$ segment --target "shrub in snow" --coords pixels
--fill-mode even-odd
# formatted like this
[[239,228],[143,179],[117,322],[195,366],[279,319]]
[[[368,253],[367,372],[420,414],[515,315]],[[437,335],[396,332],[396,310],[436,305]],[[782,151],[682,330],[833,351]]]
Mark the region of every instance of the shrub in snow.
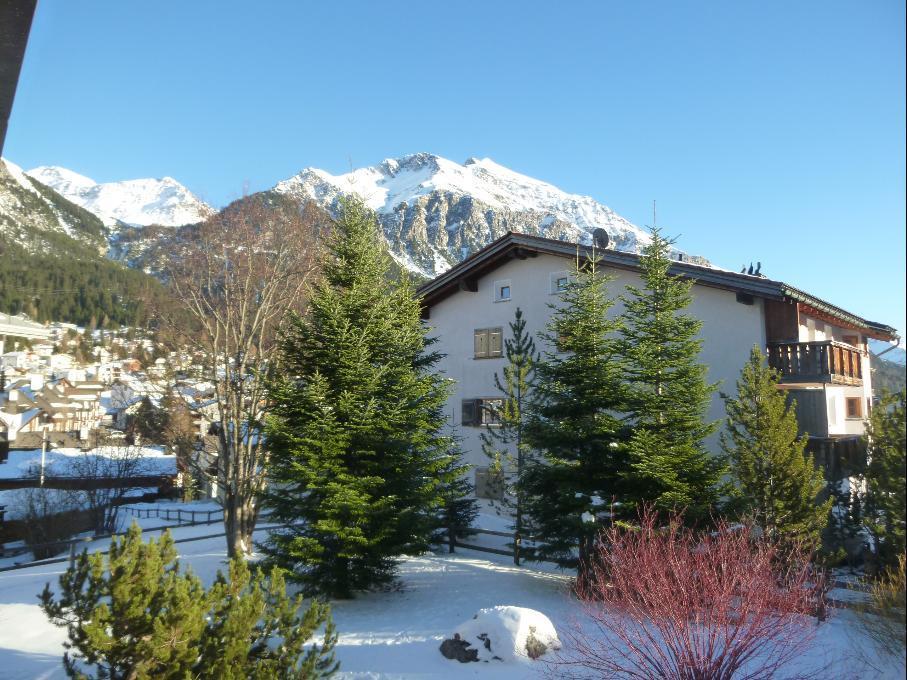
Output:
[[[142,542],[140,529],[134,523],[127,535],[112,541],[109,554],[83,552],[76,564],[61,576],[59,600],[47,585],[40,596],[42,608],[54,624],[67,627],[69,636],[63,662],[68,677],[141,680],[195,678],[199,680],[274,680],[328,677],[338,669],[332,653],[337,639],[327,606],[315,602],[300,614],[301,600],[287,597],[283,578],[277,569],[267,578],[259,572],[252,575],[243,560],[231,561],[228,578],[219,573],[214,584],[207,591],[195,574],[180,573],[174,541],[166,531],[159,541]],[[306,647],[309,639],[323,624],[324,644]]]
[[446,657],[463,662],[474,661],[498,661],[509,663],[535,660],[552,650],[560,649],[561,645],[554,626],[544,614],[528,608],[509,606],[498,606],[480,610],[472,619],[458,626],[452,639],[445,640],[441,646],[441,652]]
[[[598,677],[670,678],[720,680],[731,678],[774,678],[807,649],[817,627],[812,615],[825,612],[822,599],[824,579],[811,568],[806,549],[786,546],[783,553],[767,538],[755,537],[750,527],[733,527],[721,521],[711,532],[700,532],[684,527],[680,516],[669,516],[667,526],[660,526],[654,512],[642,512],[638,527],[616,526],[601,534],[587,579],[576,589],[586,618],[565,632],[565,651],[559,655],[563,666],[593,671]],[[810,677],[801,670],[799,677]]]
[[860,621],[866,634],[875,641],[879,649],[890,656],[903,658],[907,647],[907,635],[904,630],[907,623],[907,608],[905,608],[905,594],[907,590],[907,556],[902,554],[899,558],[896,566],[884,572],[876,582],[870,584],[870,602],[859,607]]

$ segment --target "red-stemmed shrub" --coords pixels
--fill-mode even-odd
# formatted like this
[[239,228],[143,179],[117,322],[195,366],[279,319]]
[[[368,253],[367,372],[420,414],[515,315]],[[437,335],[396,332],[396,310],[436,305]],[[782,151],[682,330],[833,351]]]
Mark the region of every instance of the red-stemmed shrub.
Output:
[[[573,671],[605,678],[668,678],[682,680],[749,680],[776,678],[811,644],[818,616],[824,618],[824,576],[812,568],[808,550],[788,543],[782,547],[756,535],[751,527],[720,522],[707,532],[686,528],[675,514],[663,524],[655,513],[645,510],[637,527],[617,526],[601,533],[587,577],[575,590],[585,615],[565,635],[567,643],[556,669],[559,676]],[[821,670],[803,674],[802,668],[796,677],[817,676]]]

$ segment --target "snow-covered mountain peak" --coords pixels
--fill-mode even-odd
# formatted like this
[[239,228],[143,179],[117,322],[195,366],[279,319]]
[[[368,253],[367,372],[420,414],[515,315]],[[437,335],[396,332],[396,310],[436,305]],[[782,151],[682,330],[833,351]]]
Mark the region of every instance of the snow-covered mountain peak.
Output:
[[54,189],[65,196],[67,192],[72,193],[88,189],[97,185],[95,181],[85,176],[65,168],[57,166],[41,166],[28,171],[28,174],[44,184]]
[[175,179],[169,176],[158,179],[148,178],[98,184],[89,178],[67,169],[55,166],[42,166],[31,170],[27,174],[56,191],[71,201],[95,214],[108,226],[123,224],[134,226],[145,226],[153,224],[164,226],[176,226],[201,221],[214,213],[213,209],[199,199]]
[[34,193],[38,193],[34,186],[30,182],[26,174],[21,167],[5,158],[0,158],[0,161],[8,174],[19,185],[23,188]]
[[[473,251],[501,235],[501,228],[556,238],[589,242],[594,228],[605,228],[617,249],[635,250],[648,241],[648,234],[591,197],[568,193],[549,183],[518,173],[487,158],[471,157],[461,164],[430,153],[415,153],[336,175],[310,167],[274,186],[274,191],[299,198],[313,200],[330,209],[341,195],[356,194],[378,214],[396,256],[408,266],[430,275],[439,273],[463,256],[464,250]],[[411,241],[424,238],[425,247],[412,249]],[[395,247],[408,250],[409,254],[394,251]],[[420,230],[418,236],[410,233],[411,227]],[[406,259],[411,256],[416,265]]]

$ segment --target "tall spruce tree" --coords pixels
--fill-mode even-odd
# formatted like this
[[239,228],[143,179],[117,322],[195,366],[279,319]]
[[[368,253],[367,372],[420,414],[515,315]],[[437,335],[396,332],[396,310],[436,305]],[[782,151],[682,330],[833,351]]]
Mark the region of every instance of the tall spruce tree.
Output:
[[815,466],[811,455],[805,452],[807,437],[798,434],[795,403],[788,404],[784,393],[777,387],[780,376],[766,364],[758,347],[754,347],[737,383],[737,397],[726,399],[727,420],[726,430],[721,433],[721,444],[730,461],[732,475],[736,488],[736,499],[742,512],[748,516],[771,537],[786,540],[803,539],[817,546],[826,523],[832,500],[819,503],[816,499],[825,487],[823,472]]
[[867,430],[869,461],[866,473],[866,486],[864,515],[866,526],[873,535],[877,549],[877,560],[880,568],[892,568],[897,566],[899,557],[905,554],[905,507],[907,500],[907,436],[905,425],[905,403],[907,399],[907,391],[902,390],[896,394],[884,393],[872,412]]
[[685,510],[688,518],[695,519],[707,516],[719,498],[719,484],[726,467],[704,447],[704,440],[718,427],[706,419],[715,385],[707,382],[707,367],[699,362],[701,321],[683,312],[692,301],[691,290],[693,282],[669,274],[671,244],[653,226],[650,241],[643,249],[640,260],[643,288],[628,285],[622,299],[625,306],[621,328],[621,346],[628,384],[628,422],[635,428],[630,444],[630,465],[626,474],[636,502],[651,503],[657,510]]
[[514,514],[513,530],[522,537],[526,532],[526,483],[525,476],[532,459],[532,453],[525,436],[527,413],[535,380],[536,366],[540,359],[534,340],[527,331],[521,308],[516,308],[513,322],[509,323],[511,337],[504,341],[504,352],[507,363],[500,374],[496,373],[494,379],[496,387],[503,395],[495,424],[489,426],[482,435],[483,450],[492,460],[492,466],[499,474],[499,479],[506,480],[502,504]]
[[388,274],[392,264],[373,215],[358,200],[343,203],[323,266],[323,278],[311,290],[308,314],[294,319],[280,344],[286,375],[273,383],[270,392],[276,407],[266,429],[271,454],[269,489],[265,499],[274,520],[293,524],[270,535],[264,551],[308,592],[320,592],[342,598],[393,579],[399,555],[427,549],[439,512],[455,500],[456,478],[462,474],[452,439],[441,432],[447,422],[443,410],[449,390],[444,379],[433,370],[440,355],[427,349],[426,330],[420,321],[420,306],[407,275],[395,282]]
[[619,415],[626,409],[623,373],[614,335],[620,324],[608,315],[614,301],[605,294],[608,277],[602,275],[595,255],[590,259],[578,261],[574,273],[553,313],[544,336],[550,348],[536,368],[537,378],[531,409],[525,432],[527,445],[540,453],[540,460],[531,464],[525,475],[527,508],[533,520],[533,527],[543,540],[529,557],[556,561],[561,566],[578,568],[580,579],[584,575],[599,526],[593,520],[597,506],[623,497],[623,472],[627,461],[628,430]]

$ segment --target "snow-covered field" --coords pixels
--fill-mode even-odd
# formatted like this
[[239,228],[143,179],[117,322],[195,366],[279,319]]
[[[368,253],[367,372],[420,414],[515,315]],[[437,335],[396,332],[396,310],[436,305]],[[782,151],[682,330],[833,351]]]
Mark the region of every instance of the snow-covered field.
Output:
[[[452,555],[442,552],[404,559],[400,568],[400,589],[363,595],[354,600],[333,603],[333,614],[341,637],[336,651],[341,664],[341,677],[370,679],[409,678],[539,678],[557,674],[557,669],[538,662],[505,665],[498,662],[461,664],[441,657],[439,643],[480,610],[502,604],[535,609],[549,617],[559,632],[576,622],[574,604],[567,594],[569,576],[550,566],[515,567],[509,558],[462,551]],[[54,585],[66,564],[56,564],[0,573],[0,677],[10,679],[65,678],[60,660],[66,632],[49,624],[37,606],[37,596],[47,581]],[[827,677],[854,678],[901,678],[902,671],[890,666],[876,672],[859,660],[861,655],[879,665],[878,657],[853,628],[853,613],[842,609],[827,623],[819,626],[814,651],[804,662],[829,662],[833,671]],[[220,537],[178,544],[182,565],[189,566],[208,582],[225,562],[224,538]],[[176,528],[173,535],[178,539],[219,532],[219,525]],[[98,542],[95,549],[103,549],[104,542]]]

